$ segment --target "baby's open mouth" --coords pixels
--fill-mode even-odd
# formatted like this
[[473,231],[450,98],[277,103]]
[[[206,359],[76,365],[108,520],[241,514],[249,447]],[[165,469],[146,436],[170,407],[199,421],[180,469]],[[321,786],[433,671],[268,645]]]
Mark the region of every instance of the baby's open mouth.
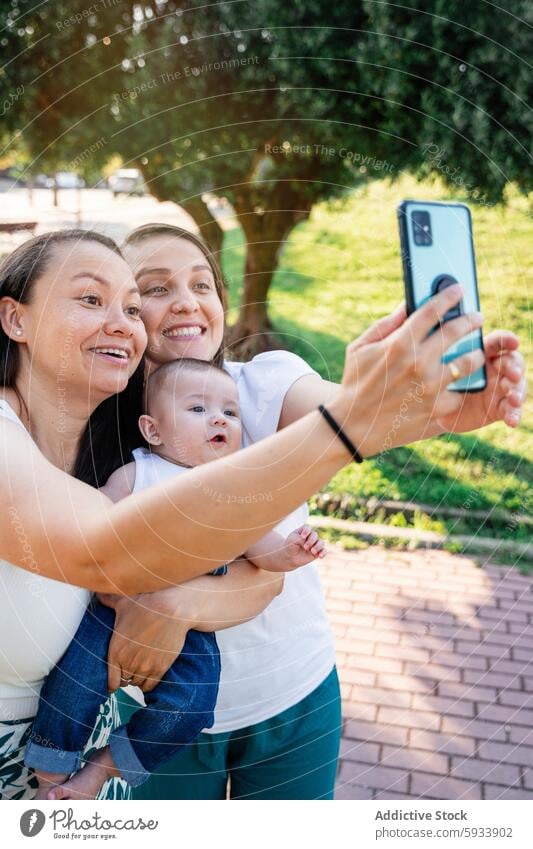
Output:
[[213,444],[220,444],[218,443],[226,444],[227,442],[227,437],[223,434],[217,434],[208,441]]

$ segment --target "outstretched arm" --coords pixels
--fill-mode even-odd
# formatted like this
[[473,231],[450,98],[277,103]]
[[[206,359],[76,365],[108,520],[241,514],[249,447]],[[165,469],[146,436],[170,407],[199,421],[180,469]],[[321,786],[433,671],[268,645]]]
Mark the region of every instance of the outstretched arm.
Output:
[[[103,494],[60,471],[47,460],[20,426],[3,418],[0,424],[0,558],[50,578],[100,591],[130,595],[184,582],[238,556],[329,480],[351,457],[317,410],[253,446],[113,503]],[[375,328],[348,346],[342,386],[327,408],[365,458],[382,451],[402,400],[415,382],[425,389],[409,417],[403,417],[386,447],[391,448],[423,437],[440,420],[458,414],[464,399],[446,389],[453,377],[439,357],[456,341],[482,324],[478,316],[462,315],[428,337],[429,331],[462,296],[461,287],[451,286],[407,318],[396,319],[397,327],[382,341],[368,341]],[[454,360],[461,377],[474,372],[484,361],[483,352],[477,351]],[[241,510],[247,500],[254,504],[253,513]]]
[[[113,504],[104,494],[63,473],[45,458],[25,431],[18,425],[4,418],[0,419],[0,558],[49,578],[104,592],[116,592],[127,595],[172,586],[207,572],[233,559],[327,481],[348,459],[342,445],[332,437],[322,418],[316,413],[288,430],[226,458],[205,465]],[[253,515],[242,510],[242,497],[251,495],[255,506]]]
[[[500,420],[512,428],[519,426],[526,393],[526,383],[524,375],[524,361],[519,349],[519,341],[515,334],[507,331],[496,330],[488,334],[484,340],[487,375],[487,388],[481,393],[463,394],[463,403],[459,411],[432,424],[425,432],[424,439],[446,432],[464,433],[487,425]],[[302,377],[294,383],[285,396],[279,423],[280,429],[296,421],[321,403],[327,406],[338,394],[340,385],[311,374]],[[388,333],[394,325],[394,315],[401,316],[398,311],[376,323],[371,329],[373,336],[377,337],[384,330]]]

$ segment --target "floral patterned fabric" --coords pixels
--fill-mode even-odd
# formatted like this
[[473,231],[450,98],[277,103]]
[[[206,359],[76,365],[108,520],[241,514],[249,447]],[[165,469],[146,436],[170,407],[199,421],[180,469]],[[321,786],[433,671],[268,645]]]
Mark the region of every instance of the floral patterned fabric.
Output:
[[[24,753],[25,745],[29,737],[32,719],[10,721],[0,721],[0,800],[32,799],[36,792],[38,784],[32,770],[24,765]],[[85,755],[89,756],[97,749],[102,748],[107,744],[111,731],[121,724],[116,697],[112,695],[102,706],[90,739],[85,748]],[[131,790],[128,784],[121,779],[111,779],[102,788],[97,798],[109,800],[131,799]]]
[[0,721],[0,799],[32,799],[37,789],[37,781],[31,770],[26,767],[23,762],[25,744],[29,737],[32,719],[15,721]]

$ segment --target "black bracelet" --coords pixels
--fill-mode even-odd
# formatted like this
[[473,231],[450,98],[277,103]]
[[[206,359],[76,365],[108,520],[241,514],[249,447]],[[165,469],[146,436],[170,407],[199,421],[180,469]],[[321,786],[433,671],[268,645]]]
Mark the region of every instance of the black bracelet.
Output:
[[212,576],[223,576],[227,574],[228,570],[228,563],[226,563],[221,566],[214,570],[213,570],[209,573],[208,574]]
[[343,443],[352,456],[353,459],[358,463],[362,463],[363,459],[359,452],[355,446],[326,408],[322,404],[317,407],[324,418]]

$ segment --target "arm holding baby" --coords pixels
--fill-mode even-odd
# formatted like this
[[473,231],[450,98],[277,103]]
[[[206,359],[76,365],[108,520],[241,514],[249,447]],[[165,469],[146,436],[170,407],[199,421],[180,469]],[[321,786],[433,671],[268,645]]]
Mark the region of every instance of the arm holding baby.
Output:
[[[223,579],[206,575],[185,583],[162,590],[132,596],[100,594],[99,600],[116,611],[116,621],[108,653],[109,687],[111,692],[120,686],[120,677],[124,670],[133,675],[135,685],[142,682],[142,689],[147,692],[154,688],[180,653],[189,628],[204,631],[220,630],[240,624],[258,615],[283,588],[283,574],[274,575],[260,569],[240,557],[235,563],[239,567],[231,569]],[[130,496],[135,482],[135,462],[115,470],[102,490],[113,502]],[[141,669],[141,675],[134,674]]]

